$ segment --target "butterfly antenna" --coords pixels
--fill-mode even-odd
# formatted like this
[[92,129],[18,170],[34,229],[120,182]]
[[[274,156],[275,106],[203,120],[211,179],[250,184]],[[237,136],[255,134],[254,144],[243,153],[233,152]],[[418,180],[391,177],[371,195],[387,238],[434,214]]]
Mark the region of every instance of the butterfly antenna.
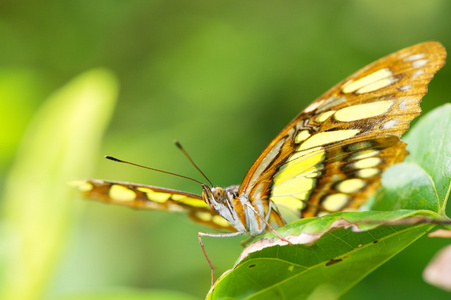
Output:
[[181,150],[184,155],[188,158],[191,163],[202,175],[209,183],[211,187],[212,186],[214,185],[212,183],[207,177],[194,162],[192,159],[180,143],[179,141],[175,140],[174,141],[175,145]]
[[105,158],[113,161],[127,164],[143,168],[148,169],[154,171],[160,172],[166,174],[172,175],[190,180],[191,180],[198,183],[202,185],[203,183],[195,179],[178,174],[170,172],[157,169],[144,166],[130,162],[118,159],[114,157],[110,156],[105,156]]

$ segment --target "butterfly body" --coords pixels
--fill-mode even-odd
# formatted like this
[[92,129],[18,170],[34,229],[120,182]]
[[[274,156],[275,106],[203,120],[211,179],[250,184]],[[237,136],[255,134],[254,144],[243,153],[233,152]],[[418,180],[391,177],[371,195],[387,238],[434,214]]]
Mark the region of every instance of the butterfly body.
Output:
[[435,73],[444,65],[446,50],[437,42],[425,42],[401,50],[376,61],[342,81],[312,103],[286,126],[259,156],[245,176],[241,184],[224,188],[202,184],[202,196],[180,191],[151,186],[129,183],[98,180],[86,180],[79,182],[80,189],[86,197],[142,209],[157,209],[169,211],[185,211],[195,221],[215,228],[256,236],[268,229],[267,223],[274,227],[283,226],[287,220],[318,216],[349,209],[357,209],[379,188],[381,175],[386,168],[402,161],[407,154],[404,143],[399,139],[407,129],[411,120],[421,112],[419,102],[426,93],[428,84]]

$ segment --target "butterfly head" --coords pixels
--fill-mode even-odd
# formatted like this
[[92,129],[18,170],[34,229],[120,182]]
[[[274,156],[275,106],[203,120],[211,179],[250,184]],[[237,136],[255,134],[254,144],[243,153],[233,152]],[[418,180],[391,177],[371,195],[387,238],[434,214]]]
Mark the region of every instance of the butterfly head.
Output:
[[220,212],[220,208],[223,206],[227,199],[227,194],[226,192],[223,188],[219,187],[211,187],[207,185],[203,185],[203,191],[202,196],[204,200],[210,207],[212,209],[218,212]]
[[202,186],[203,190],[202,197],[205,202],[209,205],[211,209],[215,211],[221,216],[225,219],[240,232],[246,232],[245,226],[243,224],[240,220],[239,216],[235,208],[235,203],[238,197],[238,190],[239,186],[231,186],[226,188],[216,187],[212,187],[205,184]]

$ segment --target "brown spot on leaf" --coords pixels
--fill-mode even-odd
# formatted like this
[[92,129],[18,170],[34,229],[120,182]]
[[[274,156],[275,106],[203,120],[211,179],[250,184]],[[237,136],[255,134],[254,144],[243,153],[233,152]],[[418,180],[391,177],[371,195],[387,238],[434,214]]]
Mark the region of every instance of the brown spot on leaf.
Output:
[[328,263],[327,261],[326,266],[330,266],[337,263],[342,261],[344,259],[338,258],[340,259],[331,259]]

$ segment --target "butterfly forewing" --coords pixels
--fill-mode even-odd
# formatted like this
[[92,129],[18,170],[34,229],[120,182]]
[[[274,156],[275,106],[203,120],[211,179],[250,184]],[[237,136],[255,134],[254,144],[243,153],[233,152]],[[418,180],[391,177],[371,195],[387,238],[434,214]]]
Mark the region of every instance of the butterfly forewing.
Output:
[[404,143],[398,139],[407,129],[411,120],[421,112],[419,102],[427,91],[427,85],[437,70],[444,65],[446,54],[445,49],[437,42],[427,42],[398,51],[371,64],[342,81],[311,104],[288,125],[270,144],[263,152],[247,173],[238,193],[245,195],[251,200],[273,201],[278,207],[290,210],[298,217],[307,217],[358,207],[379,187],[381,173],[389,166],[402,161],[407,154]]
[[205,203],[201,196],[186,192],[158,187],[125,182],[108,181],[91,179],[85,180],[72,181],[71,184],[79,189],[83,196],[95,200],[103,202],[117,204],[137,209],[144,209],[183,212],[187,213],[194,221],[218,229],[222,229],[230,231],[236,231],[231,225],[216,212],[210,209],[209,205]]

